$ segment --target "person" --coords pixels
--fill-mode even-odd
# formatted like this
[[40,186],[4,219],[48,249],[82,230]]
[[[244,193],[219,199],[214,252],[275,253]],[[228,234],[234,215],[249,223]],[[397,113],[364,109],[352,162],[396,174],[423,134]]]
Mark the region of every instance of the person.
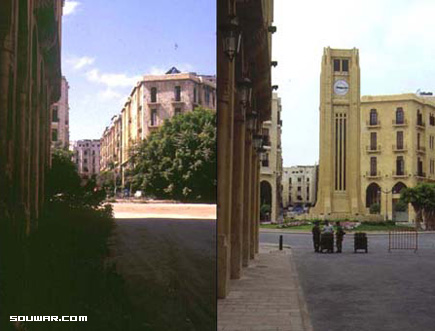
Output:
[[345,233],[339,221],[337,221],[336,224],[336,243],[337,253],[341,253],[342,251],[342,244]]
[[312,230],[313,238],[314,250],[315,252],[319,252],[320,244],[320,238],[321,232],[319,224],[319,221],[315,221],[314,224],[314,226]]
[[326,249],[328,253],[333,253],[333,249],[334,245],[333,242],[334,238],[333,233],[333,228],[329,223],[329,221],[325,221],[325,226],[323,227],[321,239],[321,251],[323,254],[323,250]]

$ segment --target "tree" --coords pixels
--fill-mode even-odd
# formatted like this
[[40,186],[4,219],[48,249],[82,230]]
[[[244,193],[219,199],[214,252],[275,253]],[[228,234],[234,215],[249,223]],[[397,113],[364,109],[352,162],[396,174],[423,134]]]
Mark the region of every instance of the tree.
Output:
[[133,189],[143,190],[146,195],[166,199],[173,199],[183,201],[215,202],[216,198],[216,115],[214,111],[198,108],[193,111],[178,115],[165,121],[161,128],[140,143],[132,151],[132,166],[130,181]]
[[435,184],[431,183],[420,183],[412,188],[406,188],[402,189],[401,194],[401,200],[406,203],[411,203],[416,213],[416,224],[419,229],[423,221],[427,230],[435,230]]

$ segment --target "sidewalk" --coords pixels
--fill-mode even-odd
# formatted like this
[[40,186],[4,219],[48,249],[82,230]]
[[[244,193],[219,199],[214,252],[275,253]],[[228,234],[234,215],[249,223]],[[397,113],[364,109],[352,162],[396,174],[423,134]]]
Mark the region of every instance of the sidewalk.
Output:
[[262,244],[257,258],[251,262],[250,266],[244,269],[244,273],[241,279],[231,281],[229,294],[226,299],[218,300],[218,329],[223,331],[232,330],[258,330],[313,331],[302,292],[298,280],[297,273],[292,258],[291,249],[285,247],[283,251],[279,251],[277,246],[264,245]]

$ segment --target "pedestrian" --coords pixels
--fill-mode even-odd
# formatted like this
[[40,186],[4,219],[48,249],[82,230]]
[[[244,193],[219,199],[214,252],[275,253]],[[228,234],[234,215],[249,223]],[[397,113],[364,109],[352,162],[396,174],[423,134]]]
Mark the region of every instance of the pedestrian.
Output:
[[342,251],[342,244],[345,233],[339,221],[337,221],[336,224],[336,243],[337,253],[341,253]]
[[322,253],[324,249],[326,249],[328,253],[333,253],[333,252],[334,242],[333,244],[334,238],[333,234],[334,232],[333,228],[329,223],[329,221],[325,221],[325,225],[323,228],[321,238],[321,251]]
[[320,240],[321,232],[320,228],[319,221],[315,221],[314,224],[314,226],[312,230],[313,238],[314,250],[315,252],[319,252],[320,244]]

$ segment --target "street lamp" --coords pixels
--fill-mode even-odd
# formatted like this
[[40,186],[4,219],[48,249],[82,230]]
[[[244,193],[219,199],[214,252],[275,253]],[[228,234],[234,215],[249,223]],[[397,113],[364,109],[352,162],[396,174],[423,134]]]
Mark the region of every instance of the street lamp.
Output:
[[252,83],[250,79],[246,77],[237,83],[238,95],[240,101],[241,109],[241,115],[244,120],[245,118],[246,110],[251,103],[252,97]]
[[228,57],[231,62],[235,56],[239,52],[241,41],[241,35],[242,37],[241,31],[239,27],[238,20],[236,16],[230,16],[228,23],[224,24],[220,26],[220,30],[223,36],[223,50]]
[[256,111],[254,110],[253,110],[249,113],[248,113],[246,117],[247,121],[247,128],[249,131],[253,131],[256,127],[257,123],[257,119],[258,115]]
[[257,151],[262,148],[263,138],[263,136],[258,134],[254,134],[253,137],[253,145],[254,147]]

